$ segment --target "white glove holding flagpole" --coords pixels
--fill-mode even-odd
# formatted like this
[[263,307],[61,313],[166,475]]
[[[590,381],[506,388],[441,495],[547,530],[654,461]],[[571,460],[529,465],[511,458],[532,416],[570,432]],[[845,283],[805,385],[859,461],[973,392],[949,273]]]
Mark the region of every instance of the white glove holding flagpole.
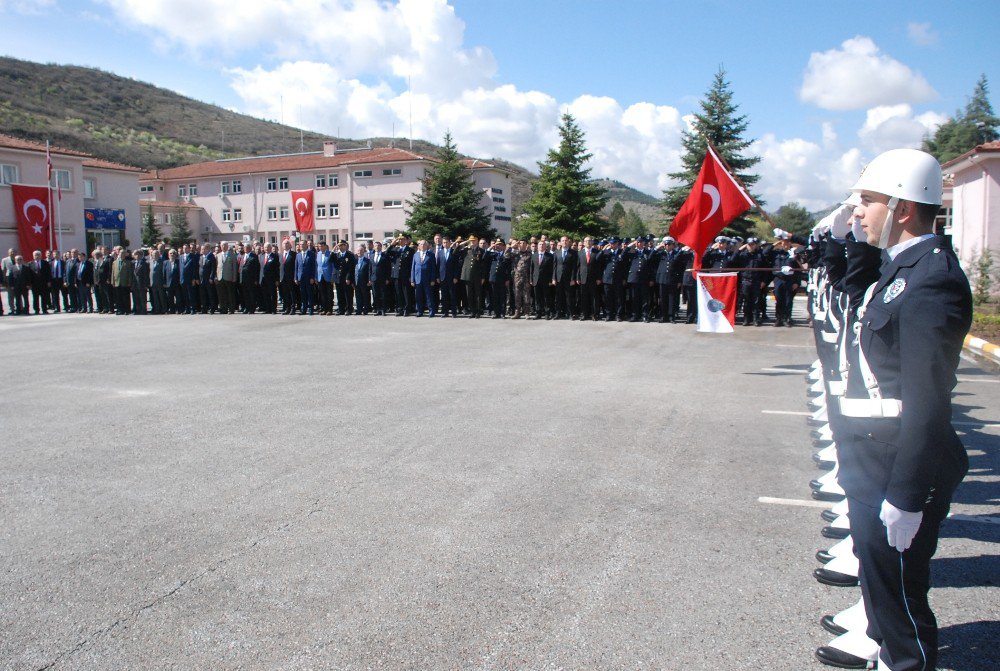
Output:
[[888,544],[901,552],[909,548],[919,529],[922,519],[922,512],[911,512],[899,509],[886,500],[883,500],[879,517],[886,527]]

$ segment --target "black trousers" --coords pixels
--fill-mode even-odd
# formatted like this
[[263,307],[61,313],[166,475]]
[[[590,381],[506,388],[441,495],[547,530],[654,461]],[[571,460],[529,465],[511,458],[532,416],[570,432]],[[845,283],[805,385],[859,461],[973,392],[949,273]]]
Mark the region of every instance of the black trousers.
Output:
[[534,307],[536,316],[552,316],[554,313],[552,295],[552,287],[550,283],[546,282],[540,282],[533,286],[533,295]]
[[475,316],[479,316],[483,314],[484,286],[483,280],[477,279],[473,279],[466,282],[466,291],[467,305],[471,315]]
[[504,281],[494,281],[491,286],[492,290],[491,295],[491,309],[495,316],[502,317],[505,312],[507,299],[508,287]]
[[317,284],[318,288],[319,300],[322,312],[327,313],[331,313],[333,310],[333,285],[329,281],[322,280]]
[[137,287],[133,286],[131,290],[134,314],[147,314],[147,299],[148,289],[145,287]]
[[568,280],[558,281],[554,288],[555,310],[557,316],[562,317],[569,317],[571,312],[572,300],[571,302],[573,288],[570,284]]
[[101,283],[96,286],[95,292],[97,299],[98,311],[104,313],[109,313],[114,311],[113,289],[109,284]]
[[50,294],[49,287],[45,287],[37,288],[33,287],[32,290],[33,308],[36,313],[49,310],[50,308]]
[[378,312],[384,312],[387,308],[387,298],[388,286],[385,280],[373,280],[372,284],[373,306],[374,310]]
[[177,313],[181,311],[182,300],[181,296],[182,292],[179,286],[174,285],[165,289],[166,295],[166,302],[165,306],[168,313]]
[[[62,279],[53,278],[50,290],[51,295],[50,302],[54,311],[60,311],[60,299],[64,294],[64,284]],[[70,309],[70,304],[68,300],[64,302],[66,311]],[[66,299],[69,298],[68,294],[65,294]]]
[[90,287],[81,283],[76,286],[76,291],[78,311],[92,313],[94,310],[94,306],[91,288]]
[[164,314],[166,311],[166,291],[162,285],[158,285],[156,286],[151,286],[150,292],[151,314]]
[[776,304],[776,321],[779,323],[791,320],[794,294],[793,285],[791,281],[777,277],[774,281],[774,289]]
[[456,285],[453,279],[441,280],[439,287],[440,299],[440,312],[443,314],[451,314],[457,316],[458,306],[457,307]]
[[131,311],[131,287],[123,287],[119,286],[114,288],[116,308],[116,314],[129,314]]
[[354,288],[353,284],[348,284],[345,280],[337,283],[336,287],[337,299],[337,308],[338,314],[354,314]]
[[628,284],[628,293],[632,311],[632,319],[637,320],[641,320],[645,318],[647,311],[647,306],[649,299],[648,284],[645,282],[634,282]]
[[679,292],[677,286],[669,284],[657,284],[657,288],[659,296],[660,318],[661,322],[673,321],[676,317],[679,310]]
[[409,277],[405,278],[398,278],[393,280],[395,289],[396,305],[396,314],[407,315],[413,313],[414,300],[412,288],[409,283]]
[[759,282],[753,281],[741,285],[740,291],[742,299],[743,324],[748,325],[757,319],[758,305],[761,295]]
[[223,314],[235,312],[237,305],[235,282],[224,280],[219,280],[217,284],[217,295],[219,309]]
[[888,544],[885,527],[879,517],[880,510],[849,497],[849,518],[855,553],[859,560],[859,575],[868,623],[867,635],[881,645],[880,657],[892,671],[916,671],[936,668],[938,641],[937,622],[928,602],[930,583],[930,561],[936,550],[941,522],[948,514],[952,492],[935,492],[925,507],[921,525],[910,547],[903,554]]
[[355,285],[355,294],[356,310],[358,314],[367,314],[371,312],[372,306],[371,298],[372,296],[371,287],[367,286],[359,286]]
[[686,305],[687,323],[693,323],[697,318],[698,305],[697,300],[697,289],[694,283],[682,286],[682,294]]
[[292,280],[287,279],[279,283],[279,290],[283,314],[289,314],[295,311],[298,305],[298,301],[295,295],[295,290],[296,286]]
[[258,306],[258,284],[252,281],[241,282],[241,295],[244,308],[247,312],[251,314],[255,312]]
[[198,287],[200,308],[202,313],[211,312],[215,312],[218,308],[218,297],[216,284],[211,282],[202,282]]
[[598,314],[598,309],[596,301],[597,295],[597,288],[595,284],[591,283],[584,283],[579,286],[579,291],[578,312],[583,319],[590,319]]

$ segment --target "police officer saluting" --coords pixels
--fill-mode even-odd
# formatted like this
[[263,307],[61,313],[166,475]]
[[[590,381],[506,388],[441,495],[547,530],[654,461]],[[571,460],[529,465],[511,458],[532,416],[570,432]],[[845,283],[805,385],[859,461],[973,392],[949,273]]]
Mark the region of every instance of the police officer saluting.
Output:
[[[860,565],[859,575],[868,622],[867,635],[880,645],[879,669],[893,671],[931,670],[937,667],[937,624],[928,602],[930,560],[936,549],[940,524],[948,512],[952,495],[968,468],[967,455],[951,424],[951,394],[963,341],[971,325],[972,305],[968,281],[946,239],[933,234],[933,223],[942,197],[942,174],[938,162],[926,152],[900,148],[880,155],[870,163],[852,190],[860,196],[854,236],[884,250],[880,277],[861,297],[856,290],[851,297],[857,316],[848,346],[850,367],[845,396],[840,403],[844,421],[844,439],[838,444],[839,482],[848,496],[850,528]],[[823,646],[815,654],[823,663],[846,668],[865,668],[866,660]]]

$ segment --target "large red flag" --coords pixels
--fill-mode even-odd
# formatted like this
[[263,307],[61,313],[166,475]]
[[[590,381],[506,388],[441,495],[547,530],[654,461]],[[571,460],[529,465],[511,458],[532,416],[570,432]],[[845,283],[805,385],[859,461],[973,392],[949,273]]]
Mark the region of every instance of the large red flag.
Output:
[[49,191],[48,187],[30,186],[12,184],[11,189],[17,222],[20,247],[20,252],[26,259],[30,259],[33,251],[43,251],[49,248],[51,224],[50,207],[48,203]]
[[740,185],[727,170],[710,146],[697,179],[687,199],[678,212],[668,231],[677,241],[690,247],[695,253],[695,268],[700,268],[701,255],[721,230],[738,216],[754,205],[753,201]]
[[312,232],[315,230],[313,208],[313,190],[307,190],[291,191],[291,195],[297,232]]

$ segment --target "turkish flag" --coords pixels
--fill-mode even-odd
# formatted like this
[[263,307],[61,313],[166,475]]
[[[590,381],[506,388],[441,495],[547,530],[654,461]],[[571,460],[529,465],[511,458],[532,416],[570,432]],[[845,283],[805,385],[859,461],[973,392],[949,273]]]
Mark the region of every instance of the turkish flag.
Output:
[[737,297],[737,283],[738,273],[709,273],[697,272],[696,277],[698,292],[697,332],[726,333],[734,332]]
[[309,190],[291,191],[292,204],[297,232],[313,232],[315,229],[313,207],[313,190]]
[[20,252],[26,259],[30,259],[33,252],[47,250],[50,245],[50,234],[51,222],[49,202],[49,188],[45,187],[12,184],[11,189],[17,222],[20,247]]
[[695,257],[693,268],[700,268],[702,254],[722,229],[734,219],[754,205],[753,201],[728,171],[710,146],[698,176],[687,199],[678,212],[669,229],[670,235],[693,250]]

